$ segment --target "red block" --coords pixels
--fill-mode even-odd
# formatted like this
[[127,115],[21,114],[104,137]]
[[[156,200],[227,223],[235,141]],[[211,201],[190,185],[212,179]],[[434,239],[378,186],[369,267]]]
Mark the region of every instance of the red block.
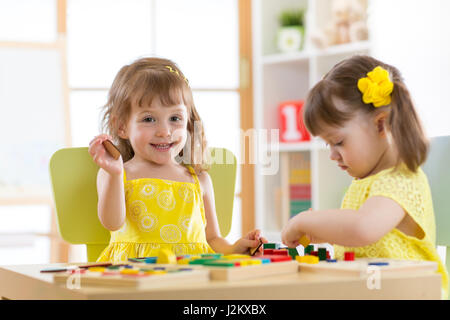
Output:
[[292,257],[288,255],[287,256],[281,255],[264,255],[257,258],[266,259],[270,259],[271,262],[275,262],[290,261],[292,260]]
[[273,250],[275,249],[264,249],[263,251],[263,255],[271,255],[273,254]]
[[310,254],[308,255],[318,256],[318,251],[314,251],[310,252]]
[[344,261],[354,261],[355,257],[355,256],[354,252],[345,252],[344,255]]
[[285,256],[283,255],[288,255],[288,250],[284,249],[273,249],[273,250],[272,254],[275,255],[280,255]]

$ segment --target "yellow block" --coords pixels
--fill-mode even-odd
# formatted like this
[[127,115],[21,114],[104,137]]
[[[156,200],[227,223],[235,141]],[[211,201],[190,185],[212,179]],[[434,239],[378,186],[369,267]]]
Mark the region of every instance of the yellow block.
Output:
[[144,272],[147,274],[156,275],[158,275],[166,274],[168,272],[165,270],[149,270]]
[[310,243],[310,239],[305,235],[304,235],[300,238],[299,242],[305,249]]
[[242,266],[246,266],[257,265],[262,264],[262,261],[259,259],[243,259],[245,260],[240,260],[240,265]]
[[238,254],[231,254],[229,255],[225,255],[221,258],[226,259],[232,260],[237,259],[249,259],[252,257],[248,255]]
[[124,275],[130,274],[128,275],[133,274],[138,274],[139,272],[139,270],[137,269],[123,269],[119,272],[122,274],[126,274]]
[[305,256],[296,256],[296,260],[301,263],[316,264],[319,262],[319,258],[315,256],[309,255]]
[[160,250],[157,257],[157,263],[160,264],[177,264],[176,256],[171,250],[165,249],[160,249]]
[[177,264],[183,264],[181,265],[188,264],[189,264],[189,260],[190,262],[191,260],[187,258],[183,258],[178,260],[177,259]]
[[106,268],[104,267],[92,267],[87,269],[89,270],[87,271],[94,272],[105,272],[106,270]]

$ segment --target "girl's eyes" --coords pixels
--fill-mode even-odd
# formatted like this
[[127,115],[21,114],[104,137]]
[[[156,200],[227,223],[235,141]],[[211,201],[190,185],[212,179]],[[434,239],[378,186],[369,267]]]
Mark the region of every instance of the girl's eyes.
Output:
[[[343,140],[334,144],[332,144],[333,146],[338,147],[343,145]],[[326,147],[329,148],[330,146],[330,144],[326,143]]]
[[[148,116],[142,119],[143,122],[153,122],[157,121],[152,117]],[[175,122],[182,121],[182,118],[178,116],[172,116],[171,118],[170,116],[170,121]]]
[[156,120],[152,117],[145,117],[143,120],[143,122],[153,122]]
[[172,121],[176,122],[177,121],[181,121],[182,120],[181,117],[177,116],[173,116],[169,119]]

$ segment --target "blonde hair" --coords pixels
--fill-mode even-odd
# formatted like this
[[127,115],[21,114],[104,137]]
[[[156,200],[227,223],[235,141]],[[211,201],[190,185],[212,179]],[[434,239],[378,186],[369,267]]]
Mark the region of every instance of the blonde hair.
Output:
[[[426,137],[421,123],[408,90],[398,69],[366,55],[356,55],[337,64],[309,91],[304,110],[304,121],[307,128],[314,137],[322,132],[324,124],[335,127],[341,127],[358,112],[374,115],[381,110],[388,112],[387,127],[391,134],[399,155],[398,164],[405,163],[408,169],[415,173],[419,166],[425,162],[429,147],[429,143]],[[376,108],[371,104],[365,104],[362,100],[362,95],[357,86],[358,80],[364,77],[377,66],[380,66],[388,71],[394,86],[391,103],[387,106]],[[344,102],[345,108],[337,108],[332,98],[337,98]]]
[[[122,67],[116,76],[109,91],[107,103],[103,108],[103,113],[102,125],[104,130],[113,137],[114,141],[121,153],[124,163],[134,157],[134,151],[128,139],[121,138],[118,133],[120,126],[128,121],[132,105],[141,106],[151,106],[153,99],[158,99],[163,106],[172,106],[182,103],[187,107],[188,119],[187,128],[190,145],[186,144],[179,156],[184,164],[191,165],[197,173],[207,170],[207,144],[201,119],[194,105],[192,93],[187,80],[176,64],[168,59],[156,58],[142,58]],[[188,151],[185,147],[190,147]],[[183,156],[184,152],[188,155]]]

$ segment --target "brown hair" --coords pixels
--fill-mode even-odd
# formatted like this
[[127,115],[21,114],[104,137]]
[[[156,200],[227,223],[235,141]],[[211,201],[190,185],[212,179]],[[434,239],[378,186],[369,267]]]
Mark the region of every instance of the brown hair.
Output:
[[[373,115],[382,110],[388,112],[387,128],[391,133],[399,155],[398,164],[405,163],[409,170],[415,172],[419,166],[425,162],[429,144],[411,98],[408,90],[398,69],[366,55],[355,55],[336,64],[309,92],[304,110],[304,121],[307,128],[313,136],[319,135],[323,129],[324,124],[334,127],[342,127],[345,122],[353,118],[356,112],[362,112]],[[390,105],[376,108],[371,104],[365,104],[362,100],[362,95],[357,86],[358,80],[364,77],[377,66],[381,66],[389,72],[390,78],[394,85]],[[345,108],[338,109],[333,102],[334,97],[344,102]]]
[[128,121],[132,105],[143,106],[150,106],[154,99],[158,99],[163,106],[171,106],[183,103],[187,107],[188,119],[187,127],[188,133],[188,141],[179,155],[183,163],[191,165],[197,173],[207,169],[207,145],[202,122],[193,102],[192,92],[185,77],[176,64],[168,59],[156,58],[141,58],[128,65],[123,66],[116,76],[109,91],[107,104],[103,107],[104,114],[102,122],[103,128],[112,136],[122,155],[124,162],[130,160],[134,155],[134,151],[128,139],[124,139],[118,136],[119,127]]

